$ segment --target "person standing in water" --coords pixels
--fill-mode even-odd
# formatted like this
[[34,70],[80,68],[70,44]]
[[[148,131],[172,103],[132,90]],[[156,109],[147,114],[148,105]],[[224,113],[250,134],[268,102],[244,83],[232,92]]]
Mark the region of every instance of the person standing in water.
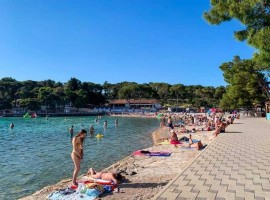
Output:
[[14,128],[14,124],[15,123],[11,122],[10,127],[10,129],[13,129]]
[[73,125],[72,125],[69,130],[70,136],[70,138],[73,138],[74,130]]
[[104,123],[104,127],[106,130],[107,126],[107,121],[105,119]]
[[78,186],[77,179],[78,173],[79,175],[80,168],[80,164],[83,158],[83,145],[84,139],[86,136],[87,131],[84,129],[83,129],[73,138],[72,143],[73,149],[71,155],[71,157],[73,161],[74,165],[74,169],[73,174],[72,181],[74,185]]
[[115,121],[115,126],[118,127],[118,117]]
[[89,131],[90,135],[90,137],[93,136],[95,131],[93,125],[90,125]]

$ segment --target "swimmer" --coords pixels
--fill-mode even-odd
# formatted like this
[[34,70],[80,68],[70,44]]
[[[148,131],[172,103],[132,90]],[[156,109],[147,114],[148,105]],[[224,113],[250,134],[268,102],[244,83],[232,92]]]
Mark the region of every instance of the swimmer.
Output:
[[10,127],[10,129],[13,129],[14,128],[14,124],[15,123],[11,122]]
[[73,125],[72,125],[69,130],[70,136],[72,139],[73,137],[74,130]]
[[91,137],[92,136],[93,136],[95,131],[93,125],[90,125],[89,132]]

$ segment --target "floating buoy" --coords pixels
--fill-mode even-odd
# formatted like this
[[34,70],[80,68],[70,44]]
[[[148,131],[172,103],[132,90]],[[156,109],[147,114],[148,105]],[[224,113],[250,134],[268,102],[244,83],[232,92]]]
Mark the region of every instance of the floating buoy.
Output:
[[96,135],[96,138],[103,138],[103,134],[100,133]]

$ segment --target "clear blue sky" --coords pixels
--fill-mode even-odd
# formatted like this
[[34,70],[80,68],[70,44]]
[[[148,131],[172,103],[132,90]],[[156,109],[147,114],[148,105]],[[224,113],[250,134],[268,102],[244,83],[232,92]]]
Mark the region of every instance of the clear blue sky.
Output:
[[104,80],[110,83],[118,83],[124,81],[133,81],[138,83],[163,82],[174,84],[217,86],[226,85],[223,79],[222,72],[219,68],[220,64],[232,60],[234,55],[238,55],[242,58],[250,58],[255,51],[245,43],[236,41],[233,36],[233,32],[241,28],[240,24],[234,21],[216,26],[209,25],[203,18],[203,12],[210,9],[210,0],[0,0],[0,78],[7,77],[12,77],[19,81],[28,80],[39,81],[49,79],[66,83],[72,76],[82,81],[104,84]]

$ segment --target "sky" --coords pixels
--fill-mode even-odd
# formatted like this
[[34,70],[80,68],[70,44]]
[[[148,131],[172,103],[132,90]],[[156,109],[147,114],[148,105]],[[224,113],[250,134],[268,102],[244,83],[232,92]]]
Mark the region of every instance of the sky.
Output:
[[233,36],[234,31],[245,28],[238,22],[234,21],[227,22],[217,26],[211,25],[205,21],[202,14],[210,9],[210,0],[10,0],[0,0],[0,78],[11,77],[19,81],[31,80],[40,81],[49,79],[65,83],[71,78],[76,78],[83,82],[90,82],[102,84],[106,81],[113,84],[125,81],[140,83],[161,82],[172,84],[215,86],[227,86],[219,66],[225,62],[231,61],[236,54],[243,58],[251,58],[255,50],[245,43],[235,40]]

